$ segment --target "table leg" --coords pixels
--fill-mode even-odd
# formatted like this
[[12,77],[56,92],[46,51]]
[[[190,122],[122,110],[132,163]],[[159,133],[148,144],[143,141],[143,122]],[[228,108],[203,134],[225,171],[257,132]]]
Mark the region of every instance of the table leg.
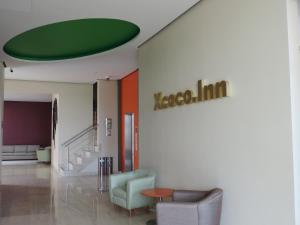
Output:
[[146,223],[146,225],[157,225],[156,219],[151,219],[150,221],[149,219]]

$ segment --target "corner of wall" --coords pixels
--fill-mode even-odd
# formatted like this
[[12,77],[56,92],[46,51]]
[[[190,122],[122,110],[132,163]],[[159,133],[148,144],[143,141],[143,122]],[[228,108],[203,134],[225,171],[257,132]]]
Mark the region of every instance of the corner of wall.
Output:
[[300,161],[300,101],[299,103],[300,95],[300,32],[300,7],[299,0],[287,0],[287,14],[288,34],[289,56],[289,66],[291,105],[291,113],[292,119],[291,123],[292,127],[293,158],[294,195],[295,215],[296,225],[300,225]]

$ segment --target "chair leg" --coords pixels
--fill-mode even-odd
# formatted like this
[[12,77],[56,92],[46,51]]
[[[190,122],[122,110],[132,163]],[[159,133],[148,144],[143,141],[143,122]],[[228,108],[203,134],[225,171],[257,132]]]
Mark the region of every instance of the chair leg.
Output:
[[130,218],[133,214],[134,216],[135,210],[136,209],[130,209],[132,210],[128,210],[129,214],[129,216]]

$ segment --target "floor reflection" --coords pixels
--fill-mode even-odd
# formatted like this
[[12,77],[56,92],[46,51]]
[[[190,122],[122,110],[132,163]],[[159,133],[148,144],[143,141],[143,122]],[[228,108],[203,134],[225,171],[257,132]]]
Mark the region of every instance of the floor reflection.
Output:
[[2,166],[2,171],[0,190],[0,224],[3,225],[144,225],[147,220],[153,217],[152,214],[143,210],[138,210],[132,218],[128,217],[127,211],[116,208],[109,201],[107,193],[102,194],[97,191],[97,176],[73,177],[60,177],[53,173],[48,165],[39,165],[15,166]]
[[12,215],[15,216],[19,216],[41,214],[49,214],[50,212],[51,192],[49,187],[36,187],[28,186],[6,185],[0,185],[0,195],[1,209],[0,213],[1,217],[7,217]]

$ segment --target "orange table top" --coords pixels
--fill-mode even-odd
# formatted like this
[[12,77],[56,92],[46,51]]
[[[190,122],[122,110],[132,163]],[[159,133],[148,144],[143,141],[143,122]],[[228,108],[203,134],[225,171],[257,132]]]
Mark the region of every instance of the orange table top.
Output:
[[161,198],[171,197],[173,194],[174,190],[169,188],[153,188],[155,189],[150,189],[144,190],[141,192],[142,194],[148,197]]

